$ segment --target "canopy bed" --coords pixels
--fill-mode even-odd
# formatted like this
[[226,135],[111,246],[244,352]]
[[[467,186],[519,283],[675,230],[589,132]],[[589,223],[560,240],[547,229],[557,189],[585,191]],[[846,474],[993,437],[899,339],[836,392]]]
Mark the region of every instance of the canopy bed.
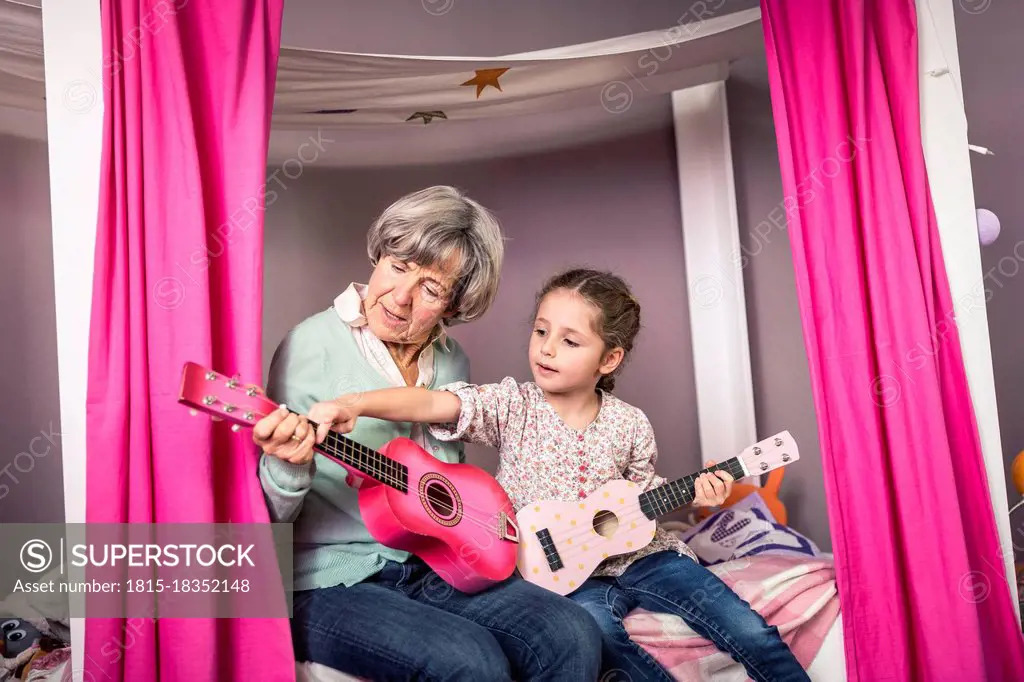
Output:
[[[212,238],[258,187],[271,123],[278,134],[341,127],[399,135],[449,135],[451,141],[502,135],[502,119],[549,111],[552,122],[615,115],[643,97],[672,98],[702,449],[706,452],[737,452],[757,439],[725,89],[730,61],[759,48],[766,50],[800,304],[817,406],[835,557],[817,554],[775,570],[827,576],[808,591],[812,614],[831,613],[809,653],[816,680],[933,679],[940,667],[954,679],[1011,679],[1024,673],[1024,656],[1009,591],[1011,571],[1003,475],[963,107],[955,82],[959,71],[950,0],[788,3],[764,0],[760,9],[717,16],[690,12],[666,30],[519,55],[432,58],[323,52],[279,47],[281,0],[265,0],[244,20],[209,2],[169,3],[154,25],[151,3],[108,2],[42,9],[57,301],[67,520],[171,520],[182,517],[180,491],[157,489],[140,496],[105,471],[155,467],[184,441],[203,442],[197,464],[217,447],[240,462],[218,472],[232,480],[254,480],[244,446],[193,424],[183,428],[176,407],[160,405],[185,359],[216,361],[248,375],[258,374],[261,242],[252,240],[207,271],[209,292],[246,292],[252,299],[235,308],[216,296],[180,300],[173,284],[175,260]],[[114,666],[95,657],[104,638],[115,637],[124,624],[72,622],[77,667],[116,679],[140,679],[144,671],[261,670],[262,679],[288,679],[293,673],[279,623],[189,624],[190,632],[161,622],[159,663],[154,643],[129,652]],[[202,479],[185,485],[205,517],[266,521],[257,494],[237,492],[227,499]],[[836,142],[868,141],[871,150],[836,170],[842,189],[807,202],[802,184]],[[677,623],[651,622],[638,613],[634,633],[655,651],[685,640]],[[197,631],[234,649],[202,662],[164,653],[194,640]],[[21,63],[7,87],[19,92],[28,107],[41,107],[42,75]],[[890,484],[923,466],[913,443],[926,443],[931,499]],[[894,378],[905,351],[924,337],[933,347],[909,382]],[[189,121],[184,152],[168,148],[168,136],[141,115]],[[952,588],[963,575],[982,576],[993,589],[988,599],[972,602]],[[188,55],[176,47],[184,31],[204,35],[223,51]],[[711,656],[690,653],[672,663],[716,679]],[[156,340],[176,333],[183,318],[195,328],[170,346]],[[159,187],[127,170],[139,164],[168,184]],[[150,28],[128,56],[122,48],[141,24]],[[936,558],[939,565],[910,581],[910,571]],[[190,198],[181,207],[160,198],[171,191]],[[257,651],[241,643],[253,639],[275,643]],[[927,526],[914,518],[914,505],[925,505]],[[718,558],[725,571],[746,557]],[[929,624],[925,607],[949,621]],[[757,600],[758,577],[743,578]],[[200,16],[222,19],[215,33]],[[90,91],[101,106],[80,105]],[[154,97],[158,85],[177,97]],[[199,200],[200,181],[213,189]]]

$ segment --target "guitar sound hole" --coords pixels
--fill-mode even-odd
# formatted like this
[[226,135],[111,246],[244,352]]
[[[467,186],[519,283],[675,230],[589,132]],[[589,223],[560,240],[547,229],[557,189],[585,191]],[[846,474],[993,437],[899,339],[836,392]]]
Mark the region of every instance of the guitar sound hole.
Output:
[[431,481],[426,486],[425,491],[427,504],[436,515],[444,519],[449,519],[455,516],[456,512],[452,495],[446,486],[437,481]]
[[617,516],[611,511],[604,510],[597,513],[594,518],[593,523],[593,527],[595,532],[605,538],[611,538],[617,530],[619,523]]

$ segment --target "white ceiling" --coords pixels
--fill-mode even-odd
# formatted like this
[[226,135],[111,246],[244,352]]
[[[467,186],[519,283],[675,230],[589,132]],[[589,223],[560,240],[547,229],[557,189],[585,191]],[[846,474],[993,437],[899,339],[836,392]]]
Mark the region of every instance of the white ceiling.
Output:
[[[700,19],[676,0],[646,0],[636,3],[613,0],[519,0],[514,3],[486,3],[454,0],[286,0],[281,44],[291,47],[367,53],[466,56],[490,56],[532,51],[663,29]],[[268,163],[277,164],[296,156],[299,147],[311,137],[324,141],[316,164],[353,166],[420,165],[542,152],[623,137],[655,129],[669,129],[672,121],[668,97],[635,101],[626,112],[612,115],[596,102],[592,108],[497,121],[447,121],[445,125],[296,131],[272,130]],[[45,140],[45,113],[9,108],[0,101],[0,132]],[[755,56],[732,64],[732,76],[765,85],[763,49],[754,45]],[[714,16],[758,6],[757,0],[708,0],[693,6],[705,6]],[[39,5],[39,0],[18,0],[22,4]],[[738,47],[738,53],[753,51],[750,45]]]

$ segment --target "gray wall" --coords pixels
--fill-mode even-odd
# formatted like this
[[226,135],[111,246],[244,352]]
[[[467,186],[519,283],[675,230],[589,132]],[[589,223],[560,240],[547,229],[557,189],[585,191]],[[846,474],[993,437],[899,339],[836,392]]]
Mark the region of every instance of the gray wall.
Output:
[[801,460],[785,469],[781,496],[790,514],[789,524],[825,548],[831,547],[816,418],[811,391],[808,362],[802,332],[788,232],[774,227],[780,219],[783,194],[776,139],[769,96],[765,84],[743,80],[732,80],[727,90],[742,250],[748,259],[744,274],[757,426],[760,439],[787,429],[799,445]]
[[0,421],[0,522],[63,522],[64,513],[57,369],[56,328],[47,148],[45,143],[0,135],[0,236],[4,242],[0,254],[0,315],[3,331],[3,351],[0,355],[0,386],[4,395]]
[[959,3],[956,14],[963,92],[971,142],[993,149],[995,156],[971,155],[976,205],[994,211],[1001,219],[1002,233],[994,244],[982,248],[983,271],[987,274],[986,287],[992,294],[987,306],[1008,496],[1011,505],[1022,498],[1009,479],[1010,464],[1017,453],[1024,451],[1024,422],[1020,414],[1024,399],[1024,357],[1021,352],[1024,335],[1024,275],[1020,272],[1024,255],[1024,205],[1021,201],[1024,160],[1024,139],[1019,128],[1024,112],[1024,79],[1019,70],[1024,57],[1024,2],[991,2],[985,11],[973,14],[963,8],[982,7],[987,3],[973,2]]

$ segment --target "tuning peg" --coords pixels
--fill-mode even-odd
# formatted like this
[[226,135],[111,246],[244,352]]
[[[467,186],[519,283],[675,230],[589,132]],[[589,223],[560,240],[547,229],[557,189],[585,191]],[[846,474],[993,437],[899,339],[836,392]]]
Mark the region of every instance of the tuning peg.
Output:
[[237,424],[233,424],[231,428],[232,431],[237,433],[241,430],[241,426]]
[[198,415],[198,410],[194,409],[190,409],[189,412],[190,416],[194,417]]
[[215,422],[219,422],[223,421],[223,419],[217,416],[211,415],[211,420]]

